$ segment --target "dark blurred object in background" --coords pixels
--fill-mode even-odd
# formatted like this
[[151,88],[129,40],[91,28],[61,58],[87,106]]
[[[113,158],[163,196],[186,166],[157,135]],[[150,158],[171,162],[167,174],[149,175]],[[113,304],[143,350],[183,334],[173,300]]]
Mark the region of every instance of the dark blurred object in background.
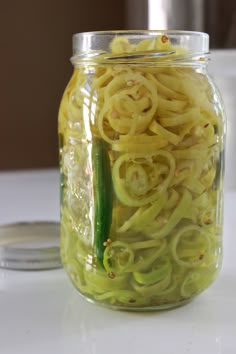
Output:
[[1,126],[0,131],[0,169],[11,169],[56,166],[58,153],[57,140],[57,117],[60,99],[72,72],[70,61],[72,50],[72,35],[77,32],[86,31],[110,29],[116,28],[121,30],[125,25],[125,0],[116,1],[104,0],[88,0],[84,1],[76,0],[24,0],[18,1],[2,1],[0,5],[1,60],[0,73],[1,80],[0,91],[1,102],[0,107]]
[[117,1],[105,0],[49,0],[24,0],[16,1],[1,1],[0,8],[1,58],[0,75],[1,79],[0,94],[1,99],[0,110],[1,127],[0,132],[0,169],[14,169],[56,166],[58,162],[57,131],[57,115],[59,103],[64,89],[72,72],[72,67],[69,61],[72,51],[72,35],[77,32],[116,29],[175,29],[205,31],[211,35],[211,48],[236,48],[236,0],[121,0]]
[[128,25],[130,29],[134,27],[140,29],[146,27],[150,29],[165,29],[182,30],[203,31],[209,33],[211,40],[211,48],[236,48],[236,0],[127,0],[128,6],[128,12],[129,16]]
[[205,31],[209,33],[211,37],[211,48],[236,48],[236,0],[205,0],[205,18],[204,23],[205,27]]

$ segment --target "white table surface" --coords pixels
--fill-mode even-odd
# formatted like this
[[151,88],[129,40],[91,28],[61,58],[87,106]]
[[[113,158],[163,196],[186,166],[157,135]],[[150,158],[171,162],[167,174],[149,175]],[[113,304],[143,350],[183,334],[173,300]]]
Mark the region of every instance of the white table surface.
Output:
[[[236,346],[236,214],[235,210],[236,200],[236,191],[227,189],[225,197],[224,258],[223,268],[217,281],[204,293],[191,303],[183,307],[171,311],[148,313],[134,313],[113,311],[96,306],[86,302],[73,287],[63,270],[39,271],[25,272],[0,269],[0,354],[9,354],[134,354],[236,354]],[[45,170],[8,173],[0,173],[0,222],[43,219],[59,220],[58,174],[56,170]]]

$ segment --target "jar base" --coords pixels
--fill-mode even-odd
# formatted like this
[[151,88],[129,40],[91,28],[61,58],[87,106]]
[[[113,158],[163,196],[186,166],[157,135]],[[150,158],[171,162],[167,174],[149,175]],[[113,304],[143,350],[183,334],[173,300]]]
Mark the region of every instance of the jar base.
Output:
[[186,305],[194,300],[194,298],[182,300],[177,303],[168,304],[164,304],[156,306],[148,306],[138,307],[132,306],[132,307],[107,304],[96,300],[86,296],[79,291],[79,295],[85,300],[88,302],[101,307],[117,311],[139,312],[153,312],[172,310],[177,308]]

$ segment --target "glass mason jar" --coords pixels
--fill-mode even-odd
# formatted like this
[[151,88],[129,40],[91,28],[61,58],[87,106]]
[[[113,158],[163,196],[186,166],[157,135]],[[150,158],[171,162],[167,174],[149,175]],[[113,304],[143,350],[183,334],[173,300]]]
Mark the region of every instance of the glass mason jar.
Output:
[[75,34],[73,38],[73,57],[74,73],[64,93],[60,107],[59,118],[61,184],[61,255],[64,266],[75,287],[89,300],[115,309],[138,310],[153,310],[175,307],[186,303],[204,290],[213,282],[221,266],[222,254],[222,194],[224,147],[224,114],[221,97],[207,73],[208,51],[208,35],[204,33],[177,31],[112,31]]

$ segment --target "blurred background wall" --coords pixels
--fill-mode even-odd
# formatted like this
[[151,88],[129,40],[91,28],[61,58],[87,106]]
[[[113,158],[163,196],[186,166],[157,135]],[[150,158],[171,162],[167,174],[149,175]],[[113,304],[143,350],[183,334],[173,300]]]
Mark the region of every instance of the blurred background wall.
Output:
[[200,30],[209,32],[211,37],[211,44],[213,48],[236,48],[236,0],[121,0],[117,1],[105,0],[12,0],[0,3],[1,60],[0,71],[1,82],[0,89],[0,169],[13,169],[57,166],[58,162],[57,145],[57,114],[61,96],[72,72],[72,67],[69,60],[72,51],[71,44],[71,38],[74,33],[85,31],[116,29],[161,29],[166,28],[173,29]]

